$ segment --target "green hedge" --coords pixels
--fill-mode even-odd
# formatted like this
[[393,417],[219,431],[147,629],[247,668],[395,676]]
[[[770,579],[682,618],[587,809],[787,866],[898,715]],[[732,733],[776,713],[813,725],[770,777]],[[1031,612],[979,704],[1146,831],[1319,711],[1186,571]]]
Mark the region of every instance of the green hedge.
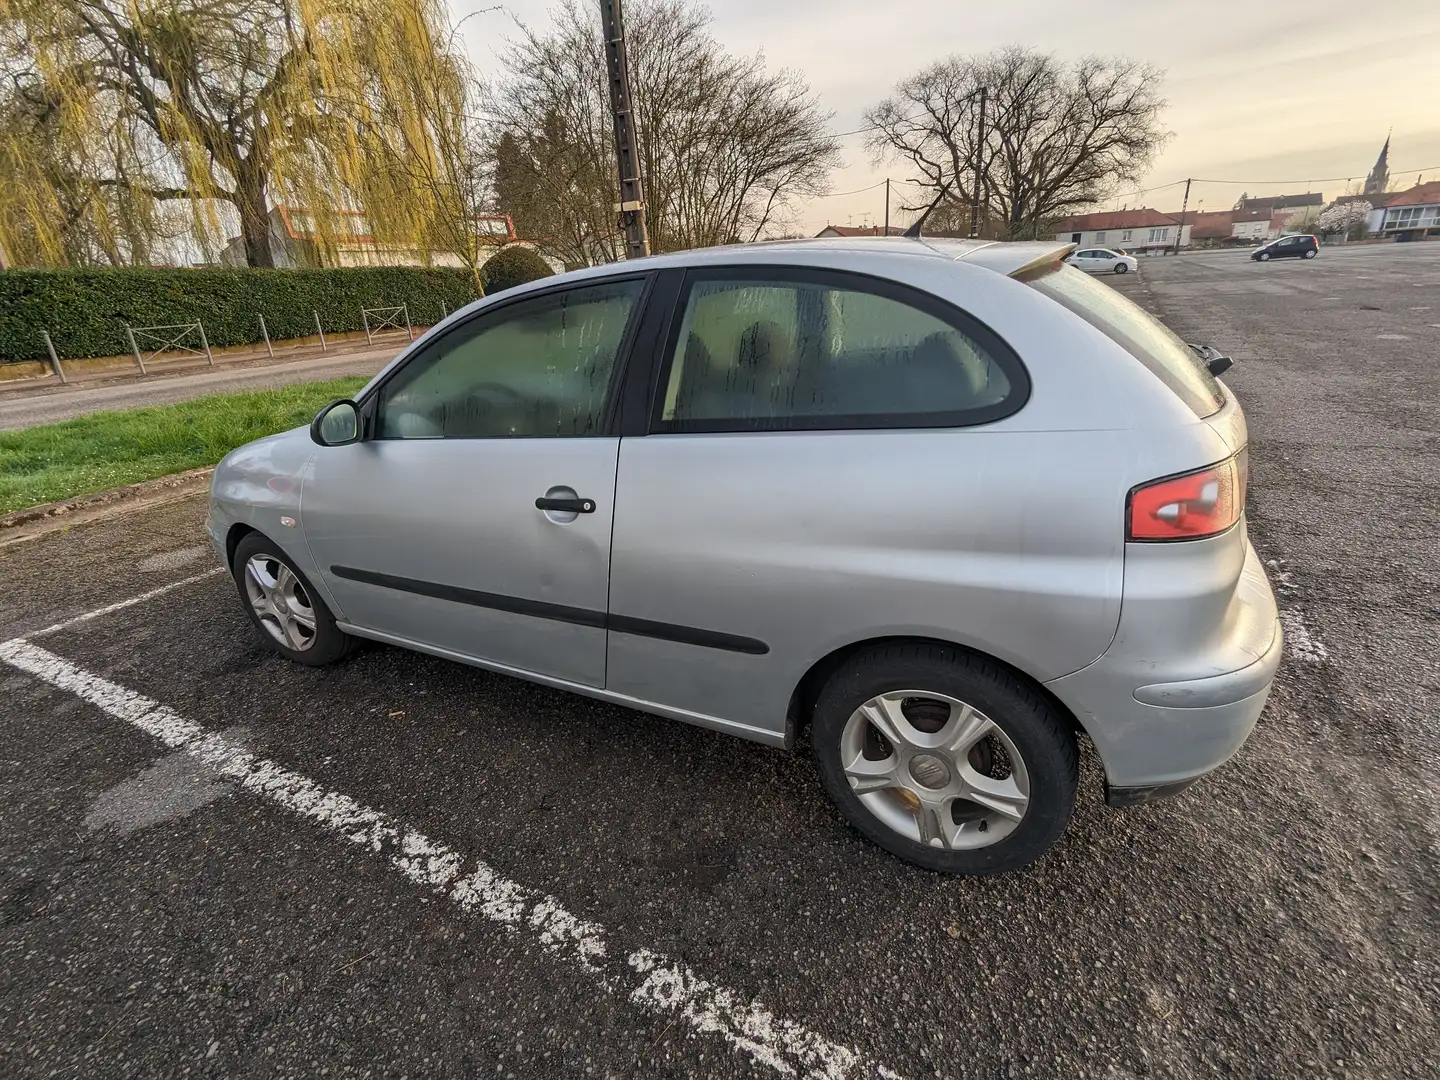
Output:
[[201,321],[212,348],[260,342],[258,315],[263,314],[271,338],[280,339],[314,334],[314,313],[318,310],[326,333],[363,330],[361,308],[408,304],[412,324],[429,325],[448,312],[475,299],[475,287],[468,271],[444,268],[386,267],[338,269],[126,269],[16,270],[0,272],[0,363],[46,358],[40,330],[48,330],[61,359],[125,354],[130,351],[125,328]]

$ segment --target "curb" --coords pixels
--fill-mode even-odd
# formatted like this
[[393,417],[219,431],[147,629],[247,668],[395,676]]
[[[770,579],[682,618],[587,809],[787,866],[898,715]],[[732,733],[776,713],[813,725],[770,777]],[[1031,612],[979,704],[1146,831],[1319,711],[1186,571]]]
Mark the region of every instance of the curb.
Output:
[[114,513],[190,496],[206,490],[214,465],[27,508],[0,516],[0,547],[62,528],[107,516]]

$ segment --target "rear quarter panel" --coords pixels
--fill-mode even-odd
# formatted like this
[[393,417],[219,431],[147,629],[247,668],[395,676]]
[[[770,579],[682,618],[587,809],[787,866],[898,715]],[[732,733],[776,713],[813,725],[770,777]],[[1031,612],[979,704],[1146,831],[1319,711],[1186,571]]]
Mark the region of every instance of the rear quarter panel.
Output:
[[1124,506],[1131,485],[1225,457],[1224,441],[1135,360],[1081,320],[1027,287],[987,270],[936,260],[899,259],[887,274],[941,295],[987,323],[1017,351],[1032,375],[1032,395],[1022,411],[997,423],[957,429],[656,435],[621,441],[610,607],[614,613],[759,638],[771,648],[765,656],[719,652],[681,643],[611,634],[606,689],[766,731],[783,731],[790,696],[809,666],[836,649],[864,640],[899,635],[938,638],[989,653],[1043,682],[1082,668],[1106,652],[1119,623],[1124,571]]

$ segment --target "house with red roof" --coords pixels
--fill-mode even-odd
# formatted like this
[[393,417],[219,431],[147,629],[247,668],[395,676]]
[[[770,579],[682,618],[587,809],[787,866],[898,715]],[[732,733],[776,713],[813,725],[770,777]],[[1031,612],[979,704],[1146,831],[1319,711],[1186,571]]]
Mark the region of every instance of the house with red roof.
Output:
[[1367,229],[1371,234],[1401,240],[1440,238],[1440,181],[1429,181],[1400,192],[1367,196],[1374,208],[1367,219]]
[[1162,253],[1175,247],[1178,238],[1180,247],[1190,246],[1191,224],[1181,222],[1178,215],[1171,215],[1149,208],[1132,209],[1071,216],[1055,223],[1054,236],[1057,241],[1074,243],[1081,248],[1097,247],[1124,250],[1130,253]]
[[845,237],[898,236],[903,234],[904,229],[897,226],[844,226],[827,224],[816,236],[821,238],[840,237]]
[[[411,266],[464,266],[459,257],[449,252],[429,251],[377,242],[363,213],[352,210],[330,210],[328,236],[322,236],[312,210],[280,203],[268,211],[271,250],[276,268],[311,267]],[[534,248],[534,242],[518,238],[511,217],[504,214],[480,214],[472,220],[480,247],[494,253],[507,246],[518,245]],[[235,267],[247,265],[242,237],[231,237],[219,256],[220,265]],[[564,269],[562,264],[541,254],[557,272]]]

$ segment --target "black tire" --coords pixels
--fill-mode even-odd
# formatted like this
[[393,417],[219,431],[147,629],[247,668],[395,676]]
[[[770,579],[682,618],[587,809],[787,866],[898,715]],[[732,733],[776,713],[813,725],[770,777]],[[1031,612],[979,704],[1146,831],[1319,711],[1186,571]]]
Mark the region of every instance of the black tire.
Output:
[[[261,533],[253,532],[243,538],[236,547],[231,569],[242,605],[265,642],[279,654],[295,662],[310,666],[322,666],[334,663],[351,654],[361,644],[360,640],[341,631],[328,607],[303,574],[275,543]],[[262,620],[250,598],[245,580],[246,566],[255,556],[262,556],[273,563],[283,565],[297,580],[300,593],[308,603],[314,617],[314,632],[309,644],[303,648],[293,648],[279,641]]]
[[1260,253],[1255,257],[1260,261],[1268,261],[1272,258],[1269,252],[1265,253]]
[[1306,259],[1311,259],[1316,257],[1318,253],[1316,249],[1309,249],[1304,253],[1303,257]]
[[1128,265],[1122,262],[1115,267],[1113,272],[1116,274],[1124,274],[1128,272]]
[[[961,875],[985,875],[1018,870],[1042,856],[1062,835],[1072,814],[1078,782],[1078,749],[1075,736],[1053,706],[1036,689],[993,661],[956,647],[918,643],[883,646],[858,653],[844,662],[822,689],[812,716],[811,738],[826,791],[845,819],[864,836],[898,857],[930,870]],[[841,747],[845,724],[860,706],[879,694],[902,690],[925,690],[955,698],[981,711],[1002,730],[1021,755],[1030,781],[1029,801],[1019,822],[1000,840],[983,847],[952,849],[926,845],[893,829],[874,814],[852,788],[843,770]]]

